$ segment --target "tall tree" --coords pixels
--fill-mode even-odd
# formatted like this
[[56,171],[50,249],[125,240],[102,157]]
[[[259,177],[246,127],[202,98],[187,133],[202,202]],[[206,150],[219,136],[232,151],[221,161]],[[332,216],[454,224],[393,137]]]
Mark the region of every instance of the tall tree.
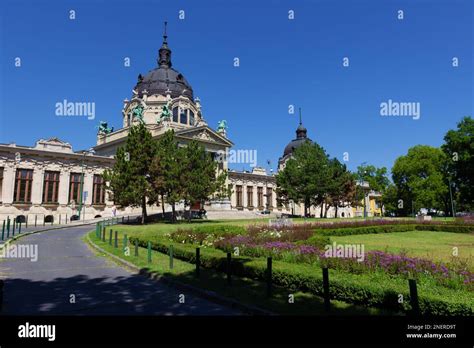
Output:
[[104,176],[109,183],[109,189],[113,194],[114,203],[124,206],[141,207],[142,211],[141,223],[145,223],[147,215],[147,197],[151,195],[150,174],[150,165],[156,153],[156,145],[151,134],[146,128],[144,124],[139,124],[131,127],[125,146],[119,148],[115,156],[115,163],[113,169],[105,171]]
[[176,204],[184,199],[183,175],[184,169],[184,149],[179,147],[175,139],[173,130],[169,130],[160,137],[157,144],[157,154],[153,160],[151,166],[151,181],[155,197],[155,201],[159,198],[163,204],[168,203],[172,209],[172,222],[176,222]]
[[452,184],[453,193],[459,205],[459,209],[471,212],[474,208],[474,119],[466,115],[458,124],[456,130],[451,130],[447,132],[444,138],[445,143],[442,145],[442,149],[447,156],[447,182]]
[[322,147],[315,143],[306,142],[294,150],[291,158],[287,161],[283,170],[279,171],[276,177],[278,195],[279,195],[282,202],[287,203],[291,202],[304,204],[304,215],[307,216],[309,207],[313,204],[322,204],[327,196],[328,188],[330,177],[330,169],[327,155]]
[[[371,190],[373,190],[381,194],[381,197],[376,197],[376,201],[381,207],[382,215],[384,210],[384,203],[383,196],[388,187],[390,183],[390,180],[387,175],[387,168],[385,167],[378,168],[374,166],[364,163],[357,167],[356,178],[357,181],[364,181],[368,183]],[[358,190],[361,192],[363,190]]]
[[338,208],[348,206],[352,201],[355,194],[355,183],[354,176],[347,169],[346,165],[341,163],[337,158],[333,158],[329,163],[331,170],[331,179],[329,183],[329,190],[328,194],[329,202],[335,209],[335,217],[338,217]]
[[[185,201],[185,205],[188,205],[191,210],[191,205],[196,202],[202,203],[207,200],[213,195],[218,194],[226,190],[225,185],[227,174],[226,170],[216,175],[218,165],[209,152],[206,152],[205,148],[193,140],[183,149],[184,154],[183,158],[181,177],[181,183],[183,190],[183,197]],[[191,212],[188,217],[191,218]]]
[[446,200],[448,196],[448,188],[444,179],[444,170],[446,163],[446,156],[439,148],[423,145],[418,145],[409,149],[407,155],[398,157],[392,169],[393,181],[397,188],[398,194],[402,202],[402,206],[401,211],[406,215],[421,208],[440,210],[446,209]]

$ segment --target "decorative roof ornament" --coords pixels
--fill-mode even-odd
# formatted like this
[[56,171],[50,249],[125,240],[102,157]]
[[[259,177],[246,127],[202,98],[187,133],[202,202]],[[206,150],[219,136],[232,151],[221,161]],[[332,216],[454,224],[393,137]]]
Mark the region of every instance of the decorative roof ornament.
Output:
[[111,133],[115,130],[114,129],[113,127],[109,128],[108,125],[108,123],[104,121],[100,121],[99,126],[95,127],[98,128],[98,134],[101,134],[106,135]]
[[164,25],[164,29],[163,42],[161,47],[159,50],[158,64],[160,67],[164,67],[168,68],[172,66],[171,57],[171,51],[169,47],[168,46],[166,29],[167,31],[167,23],[165,20]]
[[158,125],[159,124],[161,124],[165,121],[170,121],[171,117],[170,102],[170,100],[168,100],[168,102],[162,106],[162,111],[160,115],[157,120]]
[[218,122],[217,131],[220,134],[225,137],[226,137],[226,130],[228,129],[227,122],[226,120],[222,120]]

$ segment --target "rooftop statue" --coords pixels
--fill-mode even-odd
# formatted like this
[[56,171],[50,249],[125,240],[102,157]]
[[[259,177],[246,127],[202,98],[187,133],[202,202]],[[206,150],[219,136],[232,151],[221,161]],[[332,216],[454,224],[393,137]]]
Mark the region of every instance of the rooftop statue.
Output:
[[217,131],[220,132],[224,132],[228,129],[227,122],[226,120],[222,120],[218,122]]
[[157,123],[160,124],[164,121],[170,120],[171,116],[170,105],[170,101],[168,101],[167,104],[163,105],[161,114],[157,120]]
[[144,108],[142,105],[137,105],[136,107],[132,109],[132,119],[138,119],[140,123],[145,123],[143,118],[143,114]]
[[114,130],[114,128],[108,128],[108,123],[103,121],[100,121],[100,123],[98,127],[98,133],[101,134],[109,134],[113,132]]

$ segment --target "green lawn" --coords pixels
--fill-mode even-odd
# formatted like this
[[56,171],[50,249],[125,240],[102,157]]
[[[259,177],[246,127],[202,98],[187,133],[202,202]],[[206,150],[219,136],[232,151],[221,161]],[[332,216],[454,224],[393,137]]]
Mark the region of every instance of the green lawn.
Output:
[[[299,291],[291,291],[277,286],[273,286],[273,295],[270,299],[266,295],[266,283],[248,278],[232,277],[232,286],[227,285],[226,275],[211,269],[201,269],[199,279],[195,275],[195,265],[175,258],[173,262],[173,269],[170,270],[169,255],[152,250],[152,262],[148,264],[147,255],[147,249],[139,247],[139,255],[135,257],[135,247],[130,244],[130,255],[125,255],[123,251],[123,236],[124,226],[120,225],[117,230],[121,231],[118,238],[119,244],[117,249],[108,244],[108,231],[106,243],[96,237],[95,230],[88,233],[91,241],[109,252],[136,265],[141,268],[145,268],[160,275],[207,290],[213,291],[221,295],[243,303],[265,309],[275,313],[289,315],[329,315],[325,312],[323,299],[312,294]],[[336,315],[392,315],[396,313],[381,309],[349,304],[341,301],[331,300],[331,310],[329,314]],[[290,294],[294,296],[294,303],[289,303],[288,299]]]
[[451,261],[454,246],[458,248],[458,257],[469,260],[471,267],[474,266],[474,234],[442,232],[420,231],[412,231],[410,232],[403,232],[341,236],[330,237],[331,241],[343,244],[364,244],[365,251],[372,250],[376,250],[387,251],[393,253],[398,253],[402,251],[406,251],[408,256],[418,257],[432,260],[447,261]]
[[[184,221],[180,221],[174,224],[166,222],[162,222],[145,225],[120,225],[120,230],[125,231],[130,235],[135,235],[139,232],[141,236],[157,235],[156,234],[160,235],[174,231],[178,229],[185,229],[194,228],[198,226],[213,225],[228,225],[245,226],[255,224],[268,224],[270,218],[257,218],[255,219],[221,220],[194,220],[190,223]],[[333,218],[324,219],[316,218],[293,218],[292,221],[298,224],[307,222],[316,223],[339,222],[358,221],[365,220],[362,218],[353,218],[349,219]]]

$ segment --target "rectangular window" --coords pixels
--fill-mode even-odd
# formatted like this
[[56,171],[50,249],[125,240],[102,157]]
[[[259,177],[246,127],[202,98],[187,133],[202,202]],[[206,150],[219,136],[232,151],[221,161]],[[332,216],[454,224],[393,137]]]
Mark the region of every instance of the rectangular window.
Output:
[[268,202],[267,206],[270,208],[273,207],[273,202],[272,204],[273,198],[273,191],[271,187],[267,187],[267,204]]
[[71,173],[70,177],[69,194],[69,200],[70,204],[73,200],[76,204],[80,202],[81,192],[80,193],[81,187],[81,180],[82,174],[80,173]]
[[103,177],[100,175],[94,175],[93,182],[93,195],[92,204],[105,204],[105,183]]
[[33,170],[25,169],[17,169],[16,171],[14,195],[14,201],[20,203],[31,203],[31,193],[33,177]]
[[237,207],[241,207],[243,206],[242,197],[242,186],[240,185],[236,185],[236,199]]
[[176,108],[173,108],[173,122],[178,123],[178,107],[174,107]]
[[253,207],[253,186],[247,186],[247,206],[249,207]]
[[44,175],[43,192],[43,203],[58,203],[59,180],[59,172],[50,171],[46,171]]
[[192,126],[194,126],[195,120],[194,112],[190,110],[189,111],[189,124]]
[[2,167],[0,167],[0,202],[2,202],[2,192],[3,182],[3,178],[4,168]]
[[257,193],[258,205],[259,209],[263,208],[263,187],[257,187]]
[[187,121],[187,110],[185,109],[180,109],[180,122],[181,124],[185,124],[189,123]]

